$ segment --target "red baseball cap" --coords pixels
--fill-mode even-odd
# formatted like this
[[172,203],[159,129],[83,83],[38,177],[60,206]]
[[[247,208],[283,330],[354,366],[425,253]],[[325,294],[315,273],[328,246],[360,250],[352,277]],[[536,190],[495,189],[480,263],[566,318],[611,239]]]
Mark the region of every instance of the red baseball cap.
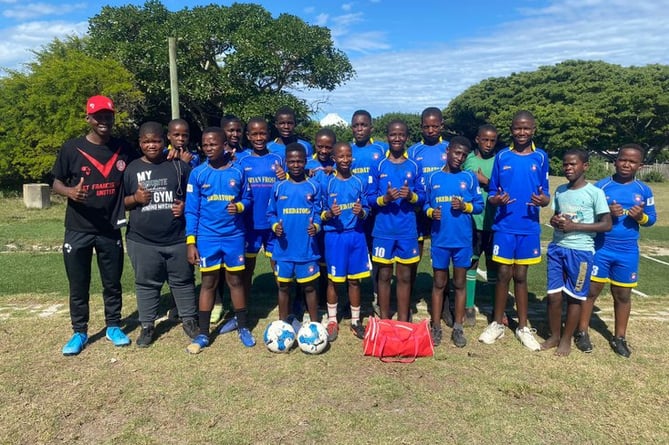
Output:
[[99,95],[97,95],[89,98],[87,102],[86,109],[86,114],[93,114],[100,111],[106,110],[110,111],[115,112],[114,107],[113,101],[107,97]]

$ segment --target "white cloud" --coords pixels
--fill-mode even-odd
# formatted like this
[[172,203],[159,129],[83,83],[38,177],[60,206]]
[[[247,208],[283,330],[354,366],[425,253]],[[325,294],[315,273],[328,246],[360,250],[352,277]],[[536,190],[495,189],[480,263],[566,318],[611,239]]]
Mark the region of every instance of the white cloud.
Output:
[[353,5],[353,3],[345,3],[341,5],[341,9],[348,12],[349,11],[352,9]]
[[2,14],[4,17],[16,20],[25,20],[39,17],[68,14],[76,10],[86,8],[86,5],[82,3],[74,4],[58,4],[36,3],[28,3],[26,4],[17,4],[17,6],[6,9]]
[[75,23],[60,21],[35,21],[24,23],[14,27],[2,29],[2,33],[7,37],[0,42],[0,66],[15,69],[19,68],[19,65],[27,60],[32,59],[32,51],[38,50],[43,46],[47,44],[57,37],[62,38],[68,35],[83,35],[86,31],[88,27],[88,22],[81,22]]
[[316,16],[315,22],[314,24],[318,26],[324,26],[327,24],[329,17],[329,15],[325,13],[321,13]]
[[[631,2],[623,0],[566,0],[554,2],[545,9],[524,10],[520,20],[503,24],[493,29],[484,37],[470,38],[424,51],[382,52],[350,59],[357,73],[356,78],[331,93],[313,92],[301,93],[308,100],[327,100],[327,104],[321,107],[323,112],[337,112],[347,119],[356,108],[367,108],[374,116],[392,111],[417,112],[428,106],[445,107],[449,101],[472,85],[488,77],[506,76],[514,72],[533,70],[540,66],[551,65],[570,59],[601,60],[627,66],[654,63],[669,63],[669,53],[666,49],[666,31],[669,27],[669,11],[665,2],[642,0]],[[339,40],[353,46],[352,42],[339,35]],[[370,43],[358,35],[359,42]]]
[[364,16],[362,12],[358,12],[331,17],[329,21],[331,33],[336,46],[346,52],[357,52],[365,54],[383,50],[391,49],[387,40],[387,32],[371,30],[367,31],[353,30],[353,28],[360,24],[365,22]]

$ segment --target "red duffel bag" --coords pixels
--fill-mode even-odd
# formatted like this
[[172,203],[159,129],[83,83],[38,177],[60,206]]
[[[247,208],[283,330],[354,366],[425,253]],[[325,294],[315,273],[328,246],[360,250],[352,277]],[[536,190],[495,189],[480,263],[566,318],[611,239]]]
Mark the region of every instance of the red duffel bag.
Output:
[[411,363],[418,357],[433,356],[434,350],[430,333],[430,323],[427,319],[417,323],[380,319],[372,316],[368,321],[365,331],[363,342],[364,355],[378,357],[385,362],[392,362]]

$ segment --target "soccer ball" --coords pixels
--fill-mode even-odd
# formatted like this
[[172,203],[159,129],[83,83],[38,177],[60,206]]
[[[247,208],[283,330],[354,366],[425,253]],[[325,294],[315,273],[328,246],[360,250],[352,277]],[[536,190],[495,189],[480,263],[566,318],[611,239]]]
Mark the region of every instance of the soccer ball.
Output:
[[315,322],[304,323],[297,335],[298,345],[302,351],[308,354],[318,354],[324,351],[327,345],[327,330],[321,323]]
[[278,353],[286,353],[291,349],[295,341],[295,331],[291,325],[281,320],[277,320],[269,324],[266,328],[263,335],[263,339],[266,346],[271,352]]

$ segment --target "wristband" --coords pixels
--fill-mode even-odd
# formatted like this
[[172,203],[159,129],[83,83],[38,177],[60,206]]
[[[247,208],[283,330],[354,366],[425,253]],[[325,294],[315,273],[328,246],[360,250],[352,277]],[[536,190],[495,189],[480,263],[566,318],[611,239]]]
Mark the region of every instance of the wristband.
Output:
[[641,218],[638,222],[639,225],[644,225],[649,222],[649,218],[647,214],[643,213]]
[[426,212],[426,216],[431,219],[433,219],[434,208],[428,208]]
[[196,237],[193,235],[188,235],[186,239],[186,244],[188,245],[192,245],[196,244]]

